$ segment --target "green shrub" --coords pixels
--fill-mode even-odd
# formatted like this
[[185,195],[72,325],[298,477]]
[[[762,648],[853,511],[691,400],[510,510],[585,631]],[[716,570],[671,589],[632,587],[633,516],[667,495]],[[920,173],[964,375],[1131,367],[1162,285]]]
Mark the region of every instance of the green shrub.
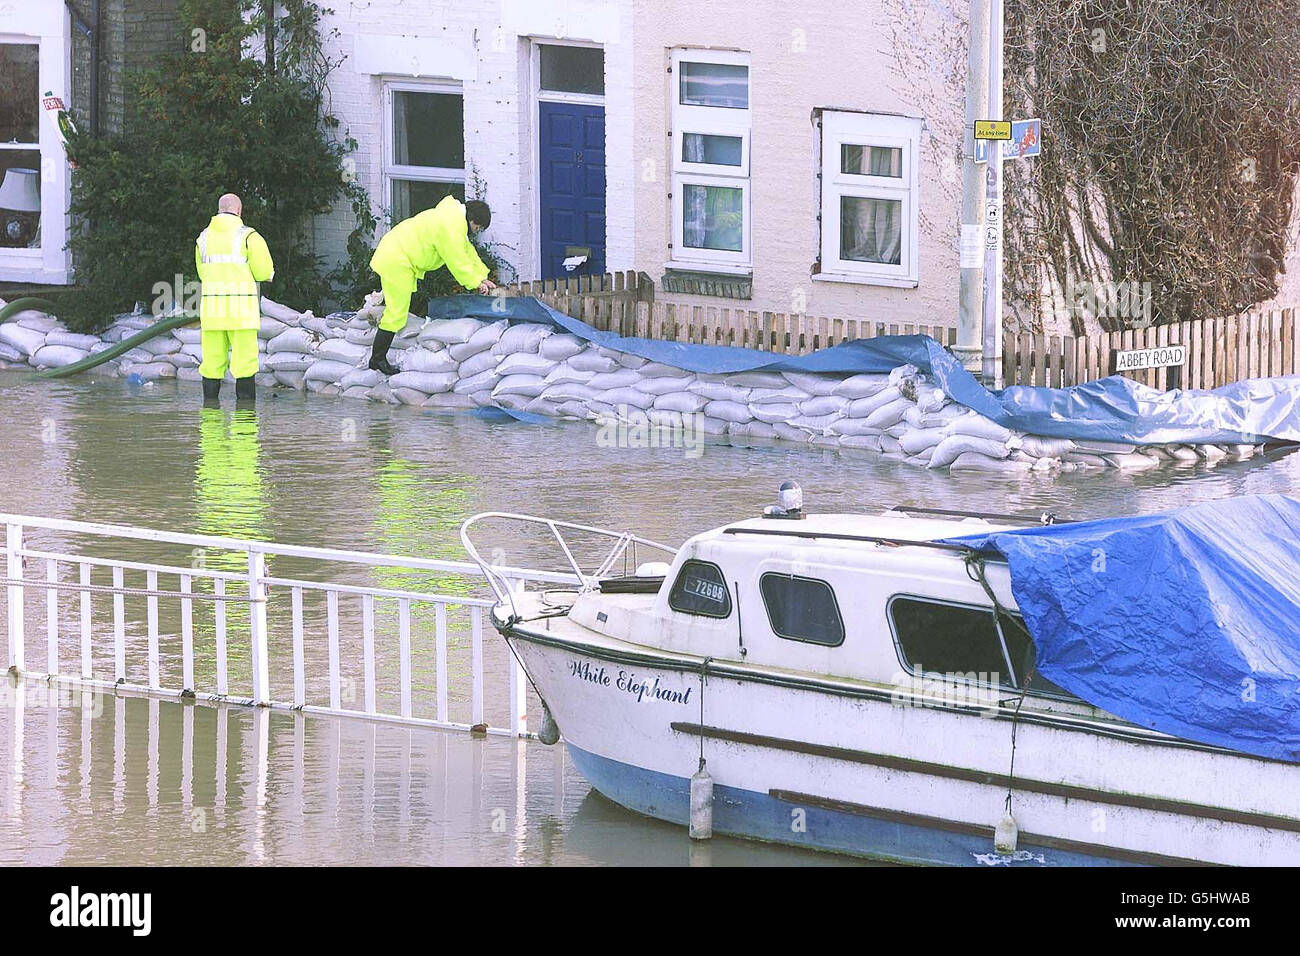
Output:
[[102,326],[112,314],[159,299],[158,283],[195,282],[194,241],[216,210],[216,199],[227,190],[243,197],[243,218],[266,238],[276,265],[275,279],[262,287],[266,295],[301,309],[320,309],[331,293],[322,263],[308,245],[311,218],[328,212],[342,195],[369,210],[364,190],[347,180],[344,158],[356,143],[337,139],[338,121],[325,109],[325,82],[336,65],[324,56],[319,27],[321,10],[309,0],[282,0],[277,20],[276,71],[243,54],[242,44],[261,36],[266,28],[260,5],[251,0],[180,0],[185,51],[160,56],[159,67],[131,78],[133,109],[125,134],[95,139],[83,133],[72,138],[69,150],[79,164],[72,181],[72,213],[84,226],[69,242],[82,292],[69,299],[64,320],[83,330]]

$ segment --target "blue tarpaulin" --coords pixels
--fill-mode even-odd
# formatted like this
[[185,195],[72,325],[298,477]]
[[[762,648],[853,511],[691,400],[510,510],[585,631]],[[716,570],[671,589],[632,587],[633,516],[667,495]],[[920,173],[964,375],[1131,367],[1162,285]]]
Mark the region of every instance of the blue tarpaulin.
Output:
[[887,336],[851,341],[802,356],[779,356],[754,349],[635,338],[602,331],[555,310],[535,298],[464,295],[431,300],[428,317],[438,319],[466,317],[552,324],[601,346],[700,373],[721,373],[759,370],[840,373],[884,373],[907,363],[928,374],[952,399],[1015,431],[1051,437],[1137,444],[1190,443],[1252,444],[1267,441],[1300,443],[1300,376],[1245,380],[1210,391],[1172,390],[1163,392],[1117,376],[1059,389],[1015,385],[994,393],[985,388],[941,344],[925,335]]
[[1088,521],[949,539],[1003,555],[1009,564],[1012,591],[1037,648],[1038,670],[1046,679],[1123,719],[1173,736],[1289,762],[1300,762],[1300,500],[1279,495],[1232,498],[1154,515]]

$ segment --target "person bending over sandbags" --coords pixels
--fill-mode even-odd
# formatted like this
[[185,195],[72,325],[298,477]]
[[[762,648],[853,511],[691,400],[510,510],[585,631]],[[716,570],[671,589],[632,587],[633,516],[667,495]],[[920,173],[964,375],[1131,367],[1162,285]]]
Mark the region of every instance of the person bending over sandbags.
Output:
[[397,224],[380,241],[370,262],[371,268],[379,275],[385,306],[373,344],[369,368],[390,376],[400,371],[387,360],[387,354],[395,335],[405,327],[412,295],[419,280],[427,273],[445,264],[455,279],[464,287],[485,294],[496,287],[469,238],[490,226],[490,209],[484,201],[472,200],[463,205],[452,196],[447,196],[432,209],[424,211]]
[[218,402],[221,383],[228,369],[235,380],[236,400],[252,400],[255,396],[255,376],[258,370],[258,335],[261,324],[261,301],[259,283],[271,280],[274,275],[274,264],[265,241],[256,231],[242,222],[242,202],[239,196],[229,193],[220,197],[217,214],[196,240],[195,259],[202,290],[200,310],[202,360],[199,367],[205,404]]

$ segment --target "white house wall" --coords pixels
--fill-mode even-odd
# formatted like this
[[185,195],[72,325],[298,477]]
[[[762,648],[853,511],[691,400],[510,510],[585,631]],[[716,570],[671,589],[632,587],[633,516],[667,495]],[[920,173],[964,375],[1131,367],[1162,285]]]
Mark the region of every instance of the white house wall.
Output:
[[[900,24],[897,12],[904,4],[870,0],[850,4],[833,0],[801,0],[797,8],[777,0],[716,0],[707,4],[680,0],[636,0],[635,76],[636,94],[635,153],[642,178],[637,194],[636,261],[658,280],[670,258],[669,169],[670,88],[666,71],[673,47],[706,47],[750,53],[751,181],[753,296],[748,309],[896,322],[956,324],[959,276],[957,250],[960,193],[959,138],[964,109],[964,53],[958,83],[943,83],[937,59],[921,76],[902,76],[891,52],[891,23]],[[919,281],[914,289],[811,279],[811,267],[818,254],[819,189],[816,178],[816,135],[810,116],[817,107],[921,117]],[[919,25],[903,24],[905,34],[939,25],[933,3],[910,4]],[[721,299],[673,294],[672,299],[708,305],[735,305]],[[934,88],[953,91],[936,98]]]
[[[61,139],[42,106],[38,121],[38,140],[41,156],[41,247],[38,255],[14,255],[30,251],[0,249],[0,281],[64,284],[68,282],[70,262],[66,250],[70,188],[69,167]],[[39,44],[39,93],[42,99],[48,90],[69,104],[71,91],[70,58],[70,19],[63,4],[41,0],[34,2],[0,3],[0,41]]]
[[[484,181],[494,220],[483,238],[503,246],[504,257],[527,279],[536,277],[538,263],[535,177],[536,109],[531,72],[530,40],[597,42],[605,47],[607,258],[610,269],[632,269],[635,210],[632,147],[632,90],[633,78],[631,0],[611,2],[548,0],[499,0],[451,3],[444,0],[354,0],[332,4],[336,11],[322,23],[324,31],[339,30],[328,51],[333,59],[346,58],[330,79],[330,107],[341,122],[341,134],[356,139],[355,175],[369,193],[376,213],[384,214],[389,200],[383,187],[384,81],[451,80],[463,85],[466,165],[470,195],[475,172]],[[350,207],[340,204],[333,214],[318,219],[315,229],[316,252],[330,262],[341,261],[354,222]]]

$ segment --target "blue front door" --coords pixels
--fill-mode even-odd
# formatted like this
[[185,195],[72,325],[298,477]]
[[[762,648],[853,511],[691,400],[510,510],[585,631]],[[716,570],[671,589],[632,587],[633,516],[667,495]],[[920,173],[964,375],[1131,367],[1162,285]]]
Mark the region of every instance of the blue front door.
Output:
[[[540,232],[541,278],[555,278],[569,275],[602,274],[605,269],[605,144],[603,106],[542,102],[539,106],[540,150]],[[563,262],[572,247],[592,249],[590,259],[572,271],[564,269]]]

